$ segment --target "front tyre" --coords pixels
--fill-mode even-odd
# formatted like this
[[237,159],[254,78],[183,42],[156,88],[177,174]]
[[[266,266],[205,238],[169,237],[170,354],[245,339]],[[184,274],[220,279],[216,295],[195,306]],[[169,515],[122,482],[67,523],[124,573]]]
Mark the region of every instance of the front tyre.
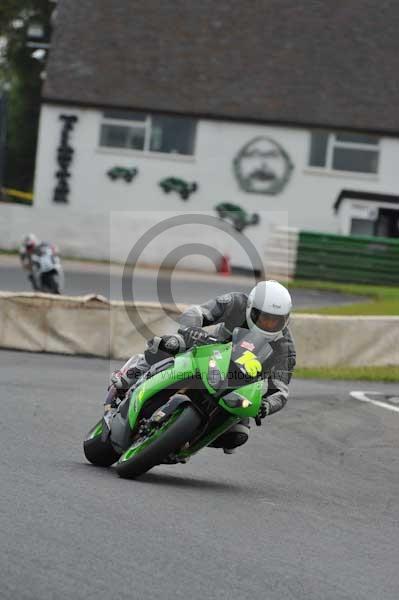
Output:
[[83,447],[85,456],[88,461],[97,466],[108,467],[115,463],[118,459],[120,455],[114,449],[110,441],[109,437],[104,441],[102,441],[102,435],[103,427],[107,427],[102,419],[87,435],[87,436],[83,443]]
[[59,285],[57,273],[54,271],[42,274],[42,286],[44,290],[50,293],[55,294],[60,294],[60,290]]
[[140,438],[133,443],[130,447],[120,458],[115,468],[121,478],[135,478],[143,474],[160,463],[171,454],[175,453],[180,450],[183,445],[190,440],[201,423],[201,419],[199,415],[192,406],[188,405],[183,408],[178,408],[160,428],[154,430],[146,436]]

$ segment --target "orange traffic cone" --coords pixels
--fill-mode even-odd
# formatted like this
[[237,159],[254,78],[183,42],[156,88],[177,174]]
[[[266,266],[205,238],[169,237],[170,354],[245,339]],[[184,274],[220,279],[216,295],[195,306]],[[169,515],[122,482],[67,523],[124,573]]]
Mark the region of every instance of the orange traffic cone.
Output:
[[225,276],[231,275],[231,272],[230,259],[228,255],[222,255],[222,257],[219,268],[219,273]]

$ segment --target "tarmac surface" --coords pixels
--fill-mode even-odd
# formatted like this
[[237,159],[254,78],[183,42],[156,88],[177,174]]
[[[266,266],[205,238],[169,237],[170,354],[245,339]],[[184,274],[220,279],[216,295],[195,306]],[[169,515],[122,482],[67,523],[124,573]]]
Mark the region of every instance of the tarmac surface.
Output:
[[399,414],[350,397],[351,390],[374,390],[398,396],[398,384],[374,384],[293,380],[289,404],[260,427],[253,427],[249,442],[230,457],[215,449],[203,450],[186,465],[158,467],[137,481],[120,480],[113,469],[96,468],[86,463],[81,446],[85,434],[99,417],[108,376],[118,363],[94,359],[0,351],[1,434],[0,439],[0,558],[0,600],[78,600],[119,599],[184,600],[397,600],[399,596],[399,477]]
[[[170,302],[166,294],[169,282],[173,299],[176,303],[200,303],[218,295],[233,291],[249,292],[255,283],[251,277],[233,276],[227,276],[199,273],[176,272],[171,276],[166,273],[162,273],[157,281],[157,272],[150,269],[136,269],[130,281],[134,300],[141,301],[160,301],[165,304]],[[108,265],[85,263],[77,263],[64,261],[65,277],[65,295],[99,294],[115,300],[122,300],[122,269],[118,267],[112,267]],[[291,289],[294,308],[312,308],[363,301],[364,297],[351,296],[335,292],[303,289]],[[0,291],[32,291],[30,283],[19,265],[17,257],[0,256]]]

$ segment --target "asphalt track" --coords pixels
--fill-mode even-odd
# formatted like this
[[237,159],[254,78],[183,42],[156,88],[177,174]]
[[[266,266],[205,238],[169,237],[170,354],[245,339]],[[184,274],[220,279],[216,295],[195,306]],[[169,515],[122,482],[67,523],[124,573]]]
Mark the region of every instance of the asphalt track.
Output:
[[[297,600],[397,600],[399,596],[399,526],[398,515],[399,481],[399,414],[350,398],[349,391],[365,389],[359,382],[317,382],[294,380],[287,407],[261,428],[252,428],[250,442],[230,457],[217,450],[207,448],[186,465],[158,467],[138,481],[120,480],[112,469],[99,469],[86,463],[82,451],[83,435],[98,418],[109,373],[117,364],[102,360],[0,351],[1,434],[0,439],[0,558],[0,600],[140,599]],[[369,385],[365,387],[398,395],[397,385]]]
[[[171,276],[171,288],[173,299],[176,303],[200,303],[218,295],[233,291],[249,292],[255,282],[249,277],[228,277],[178,272]],[[122,270],[114,267],[111,272],[108,265],[89,264],[65,262],[65,295],[99,294],[115,300],[122,300]],[[295,308],[312,308],[330,305],[350,303],[356,301],[364,301],[364,298],[340,294],[335,292],[300,289],[292,289],[291,292]],[[164,295],[165,283],[170,280],[167,274],[161,275],[161,295],[157,288],[157,272],[152,270],[138,269],[132,279],[132,287],[134,291],[134,301],[155,301],[168,302],[168,298]],[[17,258],[2,256],[0,260],[0,290],[9,291],[32,291],[26,275],[19,266]]]

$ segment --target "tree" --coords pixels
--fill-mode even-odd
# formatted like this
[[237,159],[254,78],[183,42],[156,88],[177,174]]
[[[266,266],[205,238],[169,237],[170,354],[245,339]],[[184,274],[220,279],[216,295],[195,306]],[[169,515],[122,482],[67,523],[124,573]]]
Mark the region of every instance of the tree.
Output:
[[4,182],[6,186],[28,191],[32,189],[33,183],[42,81],[42,74],[45,67],[44,62],[33,57],[34,49],[28,45],[30,32],[33,24],[40,24],[43,29],[42,40],[50,40],[51,16],[55,4],[50,0],[1,0],[0,7],[0,90],[8,87],[7,98],[7,131]]

